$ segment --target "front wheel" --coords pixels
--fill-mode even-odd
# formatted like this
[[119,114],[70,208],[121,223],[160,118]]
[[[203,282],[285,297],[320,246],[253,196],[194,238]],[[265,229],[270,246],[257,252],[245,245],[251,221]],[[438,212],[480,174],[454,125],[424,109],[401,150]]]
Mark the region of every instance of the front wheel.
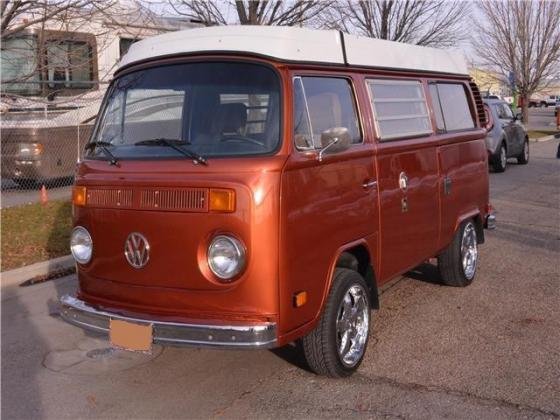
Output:
[[455,235],[451,243],[438,257],[438,267],[443,283],[450,286],[460,287],[464,287],[470,284],[473,280],[475,276],[478,264],[478,242],[476,228],[472,219],[462,223]]
[[303,346],[305,357],[309,366],[315,373],[332,377],[347,377],[357,370],[363,359],[369,338],[370,316],[370,300],[367,286],[361,275],[355,271],[344,268],[338,268],[335,272],[332,286],[319,322],[315,329],[303,338]]
[[517,158],[517,162],[520,164],[527,164],[529,161],[529,143],[527,139],[526,139],[524,143],[524,145],[523,149],[521,153]]

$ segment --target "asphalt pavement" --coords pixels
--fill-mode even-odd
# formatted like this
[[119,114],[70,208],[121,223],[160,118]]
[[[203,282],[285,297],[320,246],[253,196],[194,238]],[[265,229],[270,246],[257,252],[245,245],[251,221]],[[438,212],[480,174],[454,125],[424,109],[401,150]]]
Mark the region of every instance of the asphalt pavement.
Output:
[[504,174],[491,174],[491,199],[498,212],[498,230],[486,232],[486,243],[480,248],[481,262],[475,282],[465,289],[440,286],[433,266],[424,266],[385,287],[381,296],[381,309],[373,314],[372,336],[365,359],[357,375],[338,381],[316,376],[306,369],[299,351],[295,346],[271,351],[235,351],[156,347],[150,355],[110,349],[106,340],[64,323],[59,316],[58,296],[76,289],[76,277],[72,276],[29,287],[2,288],[1,394],[3,419],[28,418],[313,418],[336,417],[433,419],[437,418],[472,419],[559,418],[560,410],[560,161],[555,157],[558,140],[531,144],[531,162],[523,167],[512,162]]

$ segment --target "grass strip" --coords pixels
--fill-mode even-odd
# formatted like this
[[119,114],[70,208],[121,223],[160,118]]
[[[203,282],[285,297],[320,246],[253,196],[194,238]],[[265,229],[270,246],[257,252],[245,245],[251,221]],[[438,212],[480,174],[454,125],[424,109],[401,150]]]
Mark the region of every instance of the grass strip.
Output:
[[70,201],[50,201],[44,206],[38,203],[8,208],[1,210],[1,259],[0,270],[4,271],[51,259],[69,254],[69,240],[72,226],[71,205]]
[[531,139],[538,138],[553,135],[560,133],[560,131],[558,130],[531,130],[527,131],[529,138],[533,138]]

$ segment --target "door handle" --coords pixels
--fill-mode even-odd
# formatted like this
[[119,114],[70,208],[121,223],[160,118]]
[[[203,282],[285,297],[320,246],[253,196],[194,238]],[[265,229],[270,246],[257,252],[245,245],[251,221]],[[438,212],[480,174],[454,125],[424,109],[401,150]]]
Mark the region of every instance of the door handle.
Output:
[[377,181],[375,180],[367,180],[363,182],[362,187],[365,189],[369,189],[374,187],[377,185]]
[[399,188],[405,193],[408,187],[408,178],[405,172],[404,171],[399,174]]

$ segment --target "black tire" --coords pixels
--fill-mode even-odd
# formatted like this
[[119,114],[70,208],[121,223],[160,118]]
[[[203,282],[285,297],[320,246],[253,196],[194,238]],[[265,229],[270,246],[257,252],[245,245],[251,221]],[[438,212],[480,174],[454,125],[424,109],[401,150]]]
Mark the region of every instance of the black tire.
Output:
[[[320,319],[315,329],[302,339],[305,358],[309,366],[315,373],[332,377],[347,377],[357,370],[363,359],[368,344],[371,313],[369,290],[363,278],[358,272],[345,268],[337,268],[334,275],[333,283]],[[364,311],[367,316],[367,327],[365,331],[365,343],[361,335],[363,345],[361,353],[356,361],[349,364],[343,361],[338,350],[338,342],[340,338],[337,330],[338,322],[345,310],[341,306],[345,297],[352,290],[361,290],[364,300],[359,300],[367,305]]]
[[[497,172],[501,173],[505,171],[507,166],[507,149],[504,142],[503,144],[503,141],[498,150],[498,152],[494,157],[493,155],[492,164],[493,168],[495,172]],[[505,160],[504,158],[505,155]]]
[[[445,285],[457,287],[465,287],[472,283],[476,274],[476,270],[478,265],[478,255],[476,227],[472,220],[467,220],[461,224],[454,237],[450,245],[437,257],[438,261],[438,267],[442,281]],[[463,243],[463,237],[468,229],[468,235],[474,234],[474,247],[476,256],[474,258],[474,271],[471,272],[464,267],[463,260],[464,252],[462,247]]]
[[529,161],[529,144],[528,139],[525,139],[524,146],[522,152],[517,156],[517,160],[518,164],[527,164]]

